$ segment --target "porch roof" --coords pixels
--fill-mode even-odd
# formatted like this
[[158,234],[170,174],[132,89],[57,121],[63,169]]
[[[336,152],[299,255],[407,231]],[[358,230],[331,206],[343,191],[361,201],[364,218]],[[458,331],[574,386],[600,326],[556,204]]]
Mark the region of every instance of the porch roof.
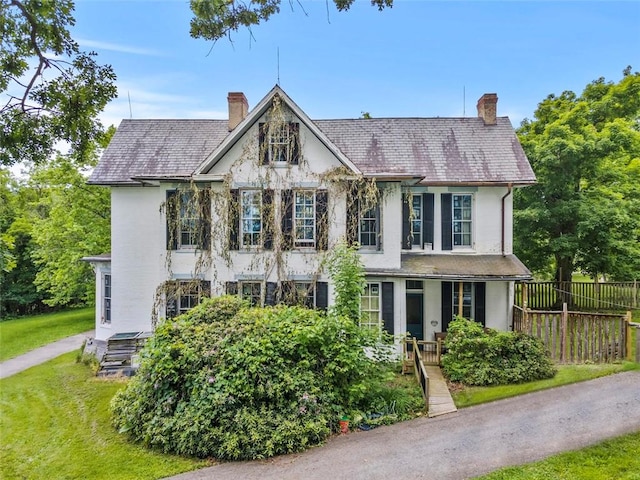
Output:
[[483,255],[469,254],[439,254],[405,253],[402,256],[400,269],[367,269],[366,274],[370,276],[387,276],[428,279],[502,281],[524,281],[532,279],[532,274],[515,255],[487,254]]

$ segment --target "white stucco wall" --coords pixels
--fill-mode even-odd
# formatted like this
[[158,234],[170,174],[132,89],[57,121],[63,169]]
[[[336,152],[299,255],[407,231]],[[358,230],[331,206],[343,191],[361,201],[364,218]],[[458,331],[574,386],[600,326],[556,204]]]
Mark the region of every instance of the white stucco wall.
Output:
[[165,221],[159,210],[161,205],[165,200],[165,190],[157,187],[113,187],[111,196],[112,212],[112,247],[111,251],[112,261],[112,332],[147,331],[151,330],[151,314],[156,288],[164,279],[163,275],[165,260],[166,244]]
[[[421,192],[434,193],[434,249],[428,253],[443,253],[447,254],[456,253],[502,254],[502,198],[508,191],[507,187],[430,187],[417,190]],[[442,217],[441,210],[442,206],[441,197],[442,193],[463,194],[472,194],[472,233],[473,243],[472,247],[458,248],[451,250],[442,250]],[[512,193],[505,198],[505,230],[504,234],[505,242],[504,247],[506,255],[512,253]]]

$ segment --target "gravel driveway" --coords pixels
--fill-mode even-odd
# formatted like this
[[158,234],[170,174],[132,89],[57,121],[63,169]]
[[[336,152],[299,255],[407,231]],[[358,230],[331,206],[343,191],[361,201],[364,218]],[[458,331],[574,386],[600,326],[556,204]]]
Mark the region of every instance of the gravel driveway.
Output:
[[430,419],[423,418],[369,431],[334,437],[324,445],[299,454],[283,456],[264,461],[226,463],[172,477],[173,480],[234,479],[280,480],[285,479],[393,479],[416,478],[445,480],[464,479],[490,472],[504,466],[527,463],[564,451],[581,448],[608,438],[640,430],[640,371],[634,371],[463,409],[456,413]]

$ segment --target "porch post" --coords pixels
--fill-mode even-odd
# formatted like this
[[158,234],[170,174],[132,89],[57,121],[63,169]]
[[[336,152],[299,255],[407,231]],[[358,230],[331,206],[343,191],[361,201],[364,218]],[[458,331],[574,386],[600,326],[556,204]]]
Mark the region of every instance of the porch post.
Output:
[[464,282],[460,281],[459,284],[459,289],[458,312],[458,316],[462,317],[463,315],[463,302]]

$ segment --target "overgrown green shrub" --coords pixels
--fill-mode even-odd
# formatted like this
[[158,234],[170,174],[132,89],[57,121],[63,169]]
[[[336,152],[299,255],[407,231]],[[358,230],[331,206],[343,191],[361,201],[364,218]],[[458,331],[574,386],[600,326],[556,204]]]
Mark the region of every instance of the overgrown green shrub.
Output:
[[493,385],[518,383],[554,377],[556,370],[542,342],[534,337],[518,332],[500,332],[490,329],[485,330],[478,322],[458,317],[449,325],[445,346],[448,352],[442,356],[443,371],[450,380],[471,385]]
[[333,431],[337,431],[339,417],[346,414],[353,418],[360,412],[370,412],[373,404],[378,408],[386,393],[384,385],[389,378],[389,369],[365,355],[363,345],[376,350],[377,340],[349,319],[299,307],[250,308],[236,297],[227,296],[208,300],[177,319],[161,322],[143,350],[140,370],[124,390],[117,394],[112,403],[114,426],[134,439],[166,452],[223,459],[253,459],[297,451],[321,442]]

